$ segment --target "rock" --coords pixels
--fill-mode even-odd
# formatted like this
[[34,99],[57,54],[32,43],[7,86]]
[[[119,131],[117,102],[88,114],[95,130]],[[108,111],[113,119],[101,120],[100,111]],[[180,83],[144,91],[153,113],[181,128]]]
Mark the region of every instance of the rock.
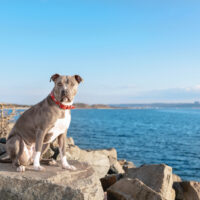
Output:
[[181,182],[182,180],[178,175],[174,174],[172,174],[172,175],[173,182]]
[[111,165],[109,170],[108,174],[115,174],[124,173],[125,172],[119,162],[116,160],[116,162]]
[[126,160],[124,159],[122,160],[118,160],[119,163],[122,167],[126,162]]
[[70,138],[66,138],[66,143],[69,145],[75,145],[74,141],[72,137],[68,137]]
[[123,178],[110,187],[107,191],[107,200],[166,200],[161,195],[153,190],[137,179]]
[[[48,148],[46,152],[42,155],[42,158],[47,159],[54,158],[56,160],[57,157],[59,153],[59,150],[57,140],[54,141],[54,142],[50,144],[50,148]],[[74,145],[74,141],[72,137],[68,138],[66,138],[66,146],[70,145]]]
[[146,185],[158,193],[167,200],[174,200],[175,198],[175,192],[173,188],[172,187],[173,182],[172,175],[172,168],[166,165],[162,164],[158,165],[144,165],[138,168],[129,168],[125,174],[125,178],[126,177],[134,179],[136,178],[140,180]]
[[[70,160],[77,160],[81,162],[85,162],[92,166],[97,174],[99,178],[101,178],[105,176],[108,172],[111,166],[112,165],[113,165],[113,169],[115,169],[116,173],[120,173],[124,172],[122,168],[118,165],[117,160],[117,153],[115,149],[114,148],[110,149],[94,150],[83,150],[78,147],[79,146],[74,145],[74,141],[73,138],[67,138],[66,144],[67,142],[66,149],[67,159]],[[46,153],[42,157],[48,159],[51,158],[55,159],[60,159],[57,141],[55,140],[51,145],[51,149],[48,149]]]
[[176,182],[174,183],[174,187],[176,191],[176,200],[200,200],[200,184],[199,182],[189,181],[186,181],[182,182]]
[[180,184],[180,182],[175,182],[173,183],[173,187],[174,189],[176,194],[175,199],[178,200],[185,200],[184,197],[183,193],[183,189]]
[[110,167],[110,162],[107,155],[105,153],[106,150],[105,149],[103,154],[100,150],[83,150],[78,147],[79,146],[73,145],[69,145],[66,150],[67,158],[69,160],[77,160],[81,162],[85,162],[92,166],[94,169],[98,177],[100,178],[104,177],[107,173]]
[[94,150],[96,151],[107,156],[109,160],[111,166],[112,165],[117,161],[117,153],[116,149],[112,148],[110,149],[104,149]]
[[111,174],[115,174],[124,173],[124,171],[122,167],[118,161],[117,158],[117,153],[116,149],[112,148],[110,149],[106,149],[94,150],[96,151],[107,156],[109,160],[110,164],[110,168],[108,173]]
[[49,159],[53,157],[55,152],[50,148],[48,148],[46,152],[42,155],[42,158]]
[[122,167],[125,172],[129,169],[132,168],[136,168],[136,167],[133,162],[124,160],[118,160],[118,161]]
[[[100,178],[104,177],[107,173],[110,167],[110,162],[107,155],[105,154],[106,150],[104,150],[103,154],[101,151],[97,150],[90,151],[88,150],[83,150],[78,147],[78,146],[71,144],[67,145],[66,146],[66,152],[67,160],[76,160],[81,162],[85,162],[92,166],[94,169],[98,177]],[[44,158],[52,158],[60,160],[60,156],[53,156],[58,153],[56,152],[58,149],[54,143],[52,148],[52,146],[51,145],[51,150],[49,149],[45,154],[43,157]],[[70,140],[71,142],[74,140]]]
[[113,174],[111,175],[107,175],[104,177],[100,179],[104,192],[105,191],[112,185],[117,182],[121,177],[122,179],[122,174]]
[[0,164],[0,199],[3,200],[11,199],[14,200],[22,199],[35,200],[59,200],[63,199],[70,200],[103,200],[104,194],[100,182],[98,178],[95,174],[93,169],[89,166],[76,161],[69,163],[75,165],[77,169],[76,171],[64,170],[60,167],[50,166],[45,166],[46,170],[43,172],[33,171],[33,167],[31,166],[23,173],[16,172],[12,167],[11,164]]

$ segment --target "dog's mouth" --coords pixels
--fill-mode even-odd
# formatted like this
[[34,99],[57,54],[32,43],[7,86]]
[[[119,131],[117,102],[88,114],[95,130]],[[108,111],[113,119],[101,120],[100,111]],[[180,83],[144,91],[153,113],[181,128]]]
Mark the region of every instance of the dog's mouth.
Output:
[[61,97],[61,102],[71,102],[72,101],[71,98],[68,97],[68,96],[65,96]]

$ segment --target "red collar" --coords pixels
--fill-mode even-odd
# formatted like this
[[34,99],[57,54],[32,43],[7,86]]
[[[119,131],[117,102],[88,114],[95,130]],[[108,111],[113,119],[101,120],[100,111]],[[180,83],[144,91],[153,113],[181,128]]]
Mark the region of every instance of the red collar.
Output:
[[51,97],[51,98],[60,108],[65,110],[68,109],[74,109],[75,107],[71,105],[65,105],[55,99],[55,95],[54,97],[53,93],[52,91],[50,95]]

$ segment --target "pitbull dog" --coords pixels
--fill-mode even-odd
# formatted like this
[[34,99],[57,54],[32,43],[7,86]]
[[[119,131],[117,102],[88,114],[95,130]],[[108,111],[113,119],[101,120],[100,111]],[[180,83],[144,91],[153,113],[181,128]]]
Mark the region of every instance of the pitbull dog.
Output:
[[66,142],[66,132],[69,127],[71,119],[71,114],[69,110],[73,108],[72,104],[75,96],[77,92],[78,86],[83,79],[78,75],[70,76],[62,76],[58,74],[52,75],[50,80],[54,81],[55,85],[50,95],[47,96],[44,100],[25,111],[17,121],[10,133],[7,140],[6,147],[7,152],[13,164],[13,165],[17,167],[17,171],[21,172],[25,171],[25,166],[33,164],[35,170],[45,170],[40,164],[40,158],[41,154],[46,151],[49,145],[54,139],[58,138],[59,150],[60,152],[62,168],[67,169],[73,170],[77,169],[73,166],[68,164],[66,157],[65,146]]

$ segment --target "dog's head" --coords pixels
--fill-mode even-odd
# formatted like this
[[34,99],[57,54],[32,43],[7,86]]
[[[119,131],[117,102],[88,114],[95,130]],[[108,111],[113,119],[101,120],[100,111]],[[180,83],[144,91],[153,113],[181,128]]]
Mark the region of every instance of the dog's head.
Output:
[[55,74],[51,76],[50,80],[54,81],[55,85],[53,89],[54,94],[56,99],[64,104],[69,104],[73,103],[74,98],[77,92],[78,86],[83,80],[79,75],[69,76],[62,76],[58,74]]

